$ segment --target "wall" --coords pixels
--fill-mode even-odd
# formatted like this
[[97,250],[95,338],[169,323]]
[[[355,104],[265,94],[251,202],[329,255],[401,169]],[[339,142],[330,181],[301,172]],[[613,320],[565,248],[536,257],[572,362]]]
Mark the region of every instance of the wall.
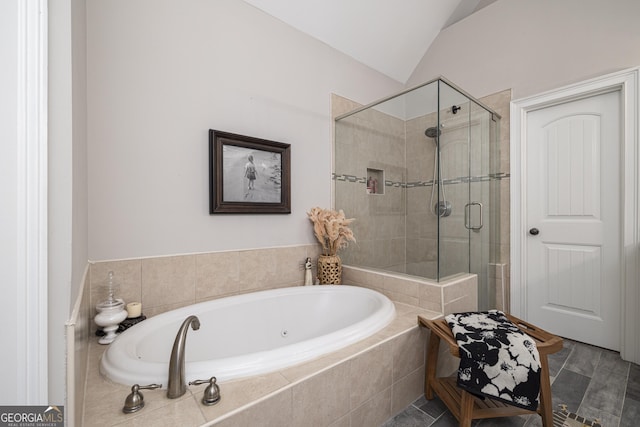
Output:
[[49,132],[48,136],[49,178],[48,240],[49,248],[48,272],[49,324],[48,344],[49,392],[49,403],[60,404],[65,401],[65,322],[69,319],[72,303],[81,292],[88,254],[87,171],[86,154],[86,111],[85,0],[67,0],[49,3]]
[[487,95],[511,87],[514,99],[530,95],[618,70],[640,65],[640,26],[636,25],[640,12],[640,2],[633,0],[602,1],[598,0],[550,0],[528,1],[499,0],[465,19],[443,30],[430,47],[407,83],[411,86],[439,75],[443,75],[476,97]]
[[[366,103],[402,89],[401,85],[254,8],[239,0],[203,1],[90,1],[87,6],[88,137],[89,181],[89,259],[104,260],[306,244],[314,241],[306,214],[309,207],[330,205],[331,142],[330,93],[335,92]],[[292,144],[292,213],[288,215],[208,215],[208,130],[213,128]]]
[[[2,239],[0,246],[0,280],[6,284],[15,284],[3,286],[3,299],[8,302],[0,318],[3,325],[11,325],[18,317],[19,273],[17,249],[19,245],[18,226],[18,186],[19,174],[16,160],[18,151],[17,118],[18,52],[18,5],[14,2],[1,2],[0,7],[0,55],[3,59],[4,66],[0,68],[0,91],[3,95],[0,99],[0,138],[3,142],[0,146],[0,169],[2,176],[0,183],[0,219],[0,235]],[[4,351],[0,353],[0,375],[3,379],[4,386],[0,389],[0,401],[4,404],[19,404],[23,397],[17,388],[20,383],[18,379],[20,362],[18,350],[12,352]],[[3,328],[3,345],[7,348],[19,349],[19,328]]]

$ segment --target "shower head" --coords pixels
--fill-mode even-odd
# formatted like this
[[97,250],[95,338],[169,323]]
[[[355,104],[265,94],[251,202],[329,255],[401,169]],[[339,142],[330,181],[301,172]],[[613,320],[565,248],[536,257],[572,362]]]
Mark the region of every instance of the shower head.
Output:
[[441,135],[441,130],[437,127],[430,127],[425,130],[425,135],[430,138],[435,138]]

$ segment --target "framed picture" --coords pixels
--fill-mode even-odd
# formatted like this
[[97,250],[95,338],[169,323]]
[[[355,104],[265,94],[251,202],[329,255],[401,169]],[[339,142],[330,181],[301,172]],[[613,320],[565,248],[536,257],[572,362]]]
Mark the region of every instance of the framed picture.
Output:
[[214,130],[209,130],[210,214],[233,213],[254,214],[291,213],[290,180],[290,144],[288,144]]

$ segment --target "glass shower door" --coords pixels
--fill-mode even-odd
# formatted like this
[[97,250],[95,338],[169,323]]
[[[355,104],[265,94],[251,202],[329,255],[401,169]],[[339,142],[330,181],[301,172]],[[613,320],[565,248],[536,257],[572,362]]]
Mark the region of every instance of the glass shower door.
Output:
[[439,202],[433,209],[439,211],[438,231],[439,253],[439,280],[444,280],[457,274],[467,272],[476,274],[478,278],[478,309],[485,310],[495,307],[495,289],[490,284],[490,268],[492,259],[491,233],[496,204],[490,202],[497,197],[496,190],[497,186],[491,172],[497,163],[497,123],[494,119],[493,114],[446,83],[441,82],[439,93],[440,98],[439,122],[440,132],[438,145],[439,153]]
[[474,102],[470,102],[469,115],[469,156],[472,160],[469,164],[469,204],[467,205],[465,225],[469,232],[470,266],[470,272],[477,274],[478,278],[478,310],[487,310],[495,307],[495,289],[490,284],[489,278],[490,274],[492,217],[494,213],[491,201],[492,193],[492,178],[491,169],[494,163],[491,156],[497,151],[491,144],[495,124],[491,113]]
[[466,210],[470,201],[469,184],[468,180],[470,167],[469,142],[469,102],[468,98],[444,82],[439,82],[439,101],[438,121],[440,131],[438,141],[438,203],[430,207],[438,214],[438,274],[439,280],[445,280],[457,274],[470,272],[470,229],[466,226],[467,218]]

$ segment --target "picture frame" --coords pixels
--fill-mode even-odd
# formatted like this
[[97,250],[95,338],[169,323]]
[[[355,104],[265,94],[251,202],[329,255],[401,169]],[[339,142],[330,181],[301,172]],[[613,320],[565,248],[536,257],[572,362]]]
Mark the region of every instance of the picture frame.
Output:
[[291,214],[290,175],[290,144],[210,129],[209,134],[209,188],[210,214]]

